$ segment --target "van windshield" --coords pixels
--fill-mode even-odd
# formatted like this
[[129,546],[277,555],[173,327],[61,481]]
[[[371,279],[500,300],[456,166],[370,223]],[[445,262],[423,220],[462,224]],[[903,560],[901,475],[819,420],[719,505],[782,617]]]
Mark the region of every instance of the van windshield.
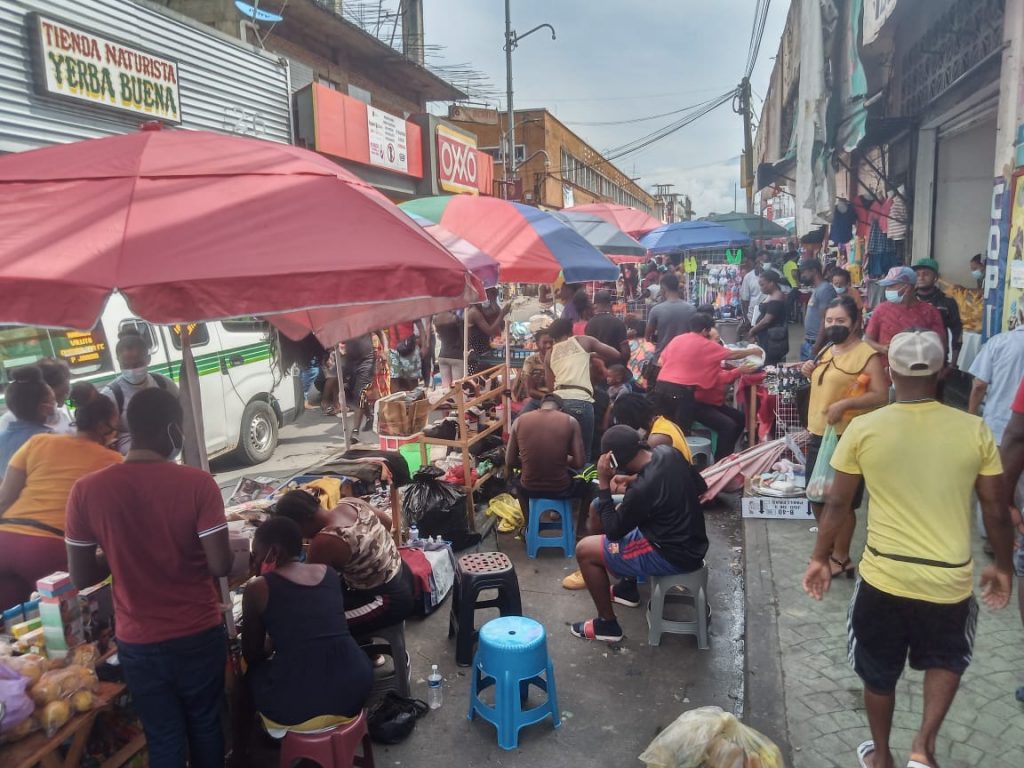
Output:
[[103,329],[99,325],[91,331],[77,331],[39,328],[26,326],[0,326],[0,387],[6,386],[10,377],[10,370],[31,364],[44,357],[51,357],[65,361],[69,366],[73,378],[97,375],[114,371],[111,354]]

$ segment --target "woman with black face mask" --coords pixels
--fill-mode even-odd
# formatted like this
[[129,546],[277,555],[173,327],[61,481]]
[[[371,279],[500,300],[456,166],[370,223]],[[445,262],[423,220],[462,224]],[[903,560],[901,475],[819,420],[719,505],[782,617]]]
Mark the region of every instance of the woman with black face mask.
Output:
[[[825,311],[824,324],[825,344],[817,357],[803,365],[802,372],[811,382],[808,422],[810,438],[807,448],[807,477],[812,474],[826,428],[831,425],[840,436],[855,416],[886,404],[888,400],[889,382],[884,365],[885,357],[861,339],[861,314],[855,302],[850,296],[842,296],[830,302]],[[849,548],[855,527],[855,516],[851,513],[836,539],[832,556],[833,578],[843,574],[852,579],[854,570],[849,557]],[[853,502],[853,510],[860,506],[863,494],[862,481]],[[815,517],[819,519],[823,509],[823,504],[811,504]]]

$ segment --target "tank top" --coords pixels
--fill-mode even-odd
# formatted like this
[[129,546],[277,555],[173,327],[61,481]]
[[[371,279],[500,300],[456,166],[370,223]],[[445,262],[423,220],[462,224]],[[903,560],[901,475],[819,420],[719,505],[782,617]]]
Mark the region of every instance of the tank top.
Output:
[[[843,354],[835,356],[831,346],[821,354],[818,364],[811,374],[811,384],[808,414],[808,429],[813,435],[822,436],[828,427],[825,413],[829,406],[845,397],[872,357],[879,353],[865,342],[861,341]],[[853,418],[865,412],[864,410],[846,410],[841,421],[834,425],[838,434],[842,434]]]
[[590,355],[574,337],[554,345],[550,353],[550,364],[555,380],[555,393],[567,400],[575,400],[594,403],[593,390],[590,374]]
[[339,505],[349,505],[356,511],[356,520],[352,525],[327,527],[318,534],[337,536],[348,545],[352,553],[350,559],[341,572],[347,588],[353,590],[372,590],[391,580],[401,569],[402,560],[390,532],[383,526],[370,505],[361,499],[348,498],[341,501]]

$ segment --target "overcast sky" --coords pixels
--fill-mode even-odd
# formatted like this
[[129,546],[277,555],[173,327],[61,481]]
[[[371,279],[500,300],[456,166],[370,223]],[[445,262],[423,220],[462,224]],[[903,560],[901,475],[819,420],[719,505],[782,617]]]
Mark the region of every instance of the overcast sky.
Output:
[[[546,107],[599,151],[621,145],[674,121],[671,116],[630,125],[590,126],[573,123],[626,120],[672,111],[716,97],[739,83],[747,55],[756,0],[512,0],[512,27],[521,34],[540,23],[551,23],[558,33],[555,41],[542,29],[521,42],[513,58],[516,109]],[[635,154],[625,157],[616,164],[648,190],[656,183],[675,183],[674,191],[690,194],[697,215],[732,210],[743,139],[741,119],[727,104],[692,125]],[[446,63],[467,63],[491,77],[504,109],[504,0],[427,0],[425,7],[426,45],[441,44]],[[772,0],[753,82],[756,121],[787,14],[789,0]],[[739,208],[743,208],[743,192],[739,191]]]

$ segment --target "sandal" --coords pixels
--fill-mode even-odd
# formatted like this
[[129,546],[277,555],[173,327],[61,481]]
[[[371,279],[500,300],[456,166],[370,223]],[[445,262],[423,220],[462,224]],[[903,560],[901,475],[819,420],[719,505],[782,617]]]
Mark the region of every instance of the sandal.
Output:
[[852,579],[855,577],[856,567],[852,562],[850,558],[841,561],[830,555],[829,561],[840,569],[831,571],[831,578],[835,579],[840,576],[844,576],[848,579]]
[[868,768],[866,760],[867,756],[875,752],[875,745],[873,740],[869,740],[860,744],[857,748],[856,752],[860,768]]
[[927,757],[918,753],[911,754],[911,756],[907,764],[907,768],[933,768],[929,763],[923,762],[928,759]]

